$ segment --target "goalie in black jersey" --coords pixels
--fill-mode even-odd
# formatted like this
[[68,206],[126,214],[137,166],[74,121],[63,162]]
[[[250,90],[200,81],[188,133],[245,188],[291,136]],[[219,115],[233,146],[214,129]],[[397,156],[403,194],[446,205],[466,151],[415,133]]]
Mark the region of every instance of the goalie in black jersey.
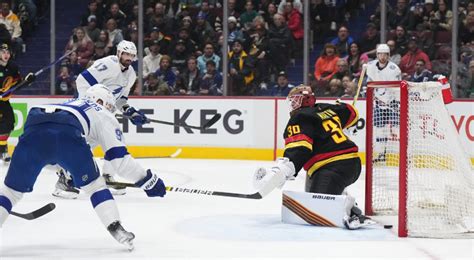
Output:
[[[317,103],[311,87],[302,85],[292,89],[287,98],[290,104],[290,117],[284,133],[285,144],[284,157],[278,158],[276,166],[269,169],[262,168],[258,169],[255,175],[255,181],[265,182],[266,175],[276,175],[280,177],[277,186],[283,186],[286,180],[293,179],[303,167],[307,173],[305,192],[339,195],[343,194],[345,188],[355,182],[359,177],[361,170],[361,161],[358,155],[358,146],[343,133],[343,129],[353,126],[358,121],[358,113],[356,108],[349,104],[343,103],[332,104],[322,103]],[[354,206],[349,217],[355,217],[348,220],[346,226],[349,228],[362,226],[367,218],[361,214],[361,210]],[[353,220],[358,220],[351,226],[347,226]]]

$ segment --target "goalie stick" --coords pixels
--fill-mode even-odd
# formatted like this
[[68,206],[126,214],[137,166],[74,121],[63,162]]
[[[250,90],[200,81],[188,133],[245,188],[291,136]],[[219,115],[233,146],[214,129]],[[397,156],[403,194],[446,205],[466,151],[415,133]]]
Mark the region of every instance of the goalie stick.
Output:
[[11,211],[10,214],[14,216],[28,220],[33,220],[38,218],[50,212],[56,208],[54,207],[56,207],[54,203],[48,203],[48,204],[40,208],[29,213],[24,213],[24,214]]
[[[185,124],[182,124],[171,122],[159,120],[147,118],[147,122],[151,122],[168,125],[176,126],[194,129],[200,130],[204,130],[210,127],[216,123],[221,117],[221,114],[217,113],[209,120],[204,124],[201,126],[193,126]],[[117,114],[116,117],[119,118],[128,118],[130,117],[121,114]]]

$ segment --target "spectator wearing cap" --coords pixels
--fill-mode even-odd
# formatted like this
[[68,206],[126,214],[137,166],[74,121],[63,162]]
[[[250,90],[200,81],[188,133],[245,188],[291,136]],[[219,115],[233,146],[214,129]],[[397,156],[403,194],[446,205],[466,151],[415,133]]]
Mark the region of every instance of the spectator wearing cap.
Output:
[[221,58],[217,55],[214,52],[214,45],[211,43],[206,43],[204,47],[204,51],[202,55],[200,55],[197,59],[199,71],[204,74],[207,72],[207,62],[212,60],[213,61],[215,65],[214,65],[216,70],[219,71],[219,66]]
[[[171,37],[167,36],[160,32],[160,29],[157,27],[153,27],[149,35],[150,36],[145,39],[145,44],[147,47],[154,43],[157,40],[160,46],[160,53],[163,54],[168,54],[171,43]],[[150,51],[146,47],[145,51],[146,55],[148,55]]]
[[243,50],[243,41],[240,39],[235,39],[232,45],[232,51],[228,52],[229,58],[229,68],[230,84],[231,94],[237,96],[253,95],[254,91],[254,75],[253,71],[254,67],[254,62],[250,56]]
[[341,58],[344,58],[349,55],[350,49],[351,44],[354,42],[353,38],[349,35],[349,31],[348,27],[344,26],[341,26],[338,31],[338,36],[331,41],[331,44],[335,45],[338,50],[339,53]]
[[176,43],[175,47],[171,55],[172,62],[171,65],[173,69],[177,70],[177,75],[182,72],[186,69],[186,64],[187,60],[190,56],[186,49],[186,45],[184,41],[185,40],[179,39]]
[[111,18],[107,20],[106,28],[107,30],[108,36],[111,42],[114,47],[120,42],[124,39],[122,32],[122,30],[117,28],[117,24],[115,20],[116,19]]
[[290,91],[294,86],[295,85],[289,84],[288,77],[285,71],[282,71],[278,73],[277,79],[277,83],[270,89],[269,94],[271,96],[277,96],[284,97],[288,96],[288,95]]
[[377,29],[376,25],[372,23],[368,23],[366,26],[366,31],[362,38],[358,41],[360,48],[360,52],[362,53],[366,53],[369,57],[370,58],[375,58],[375,53],[376,47],[380,42],[380,36]]
[[98,5],[96,1],[95,0],[91,0],[88,5],[88,9],[86,13],[82,16],[81,21],[81,26],[87,26],[90,21],[90,19],[95,18],[96,20],[97,27],[102,28],[103,24],[103,15],[98,10]]
[[314,75],[316,80],[321,81],[329,81],[337,71],[337,67],[336,65],[339,59],[337,48],[333,44],[327,43],[324,47],[321,56],[316,60],[315,64],[315,68]]
[[197,61],[195,57],[190,57],[186,62],[186,69],[178,75],[178,79],[176,85],[176,94],[181,95],[197,95],[201,84],[201,76],[199,70],[197,66]]
[[238,25],[237,18],[233,16],[230,16],[228,19],[228,30],[229,34],[228,39],[229,43],[231,43],[236,39],[244,39],[244,35],[242,31],[239,27]]
[[245,5],[245,10],[240,16],[240,22],[242,26],[246,28],[249,27],[253,20],[258,14],[254,7],[253,1],[251,0],[246,0]]
[[10,4],[8,1],[2,1],[1,4],[0,20],[0,24],[4,24],[6,28],[9,32],[11,36],[11,42],[10,44],[14,53],[20,53],[22,49],[23,41],[21,37],[22,33],[22,29],[20,23],[20,21],[17,15],[11,11]]
[[210,60],[206,62],[206,71],[203,75],[201,79],[201,83],[199,87],[199,91],[198,94],[201,95],[207,95],[218,96],[222,95],[222,85],[223,79],[221,73],[217,70],[216,66],[218,65],[212,60]]
[[165,88],[160,91],[163,95],[169,95],[174,92],[174,90],[176,82],[176,74],[172,71],[171,66],[171,61],[172,63],[171,57],[167,55],[163,55],[160,61],[160,68],[155,72],[155,76],[161,81],[165,82]]
[[213,41],[215,36],[215,32],[214,30],[206,19],[207,19],[207,15],[203,12],[199,12],[196,17],[196,24],[194,29],[194,33],[193,33],[195,37],[194,39],[196,43],[198,46],[202,46],[207,42],[211,42]]
[[411,36],[409,40],[408,45],[408,52],[403,56],[402,57],[400,64],[400,68],[402,72],[402,73],[406,73],[408,75],[412,75],[415,71],[415,65],[417,61],[421,59],[425,61],[425,65],[426,69],[430,70],[432,69],[432,65],[428,55],[418,48],[417,43],[417,39],[415,36]]
[[149,47],[149,49],[150,53],[143,58],[143,77],[146,78],[160,68],[160,61],[162,57],[160,53],[160,44],[158,40],[154,40]]
[[410,76],[409,81],[414,82],[422,82],[433,81],[433,77],[432,72],[426,69],[425,66],[425,61],[422,59],[420,59],[416,61],[415,66],[415,72]]
[[289,62],[290,55],[289,51],[291,50],[292,46],[292,34],[288,27],[284,16],[278,13],[274,15],[273,23],[268,30],[268,35],[270,43],[271,59],[272,67],[271,71],[277,73],[280,71],[284,71]]
[[86,68],[86,66],[89,62],[94,52],[94,44],[91,40],[87,35],[85,31],[82,27],[76,27],[73,34],[70,38],[67,45],[66,44],[65,52],[75,49],[78,55],[78,60],[80,65],[84,68]]
[[175,46],[176,46],[178,41],[181,40],[184,44],[186,48],[186,55],[190,56],[192,54],[197,50],[196,42],[191,39],[190,37],[190,33],[189,29],[185,28],[180,28],[177,35],[172,41],[170,47],[170,52],[171,54],[173,50],[174,52]]
[[124,28],[126,24],[125,23],[126,15],[121,11],[119,6],[118,3],[112,3],[110,6],[110,7],[105,16],[105,20],[108,21],[111,19],[114,19],[117,24],[117,28],[122,29]]
[[99,38],[100,33],[100,29],[97,28],[97,19],[95,15],[90,15],[87,19],[87,25],[83,27],[86,33],[90,39],[94,42],[96,42]]

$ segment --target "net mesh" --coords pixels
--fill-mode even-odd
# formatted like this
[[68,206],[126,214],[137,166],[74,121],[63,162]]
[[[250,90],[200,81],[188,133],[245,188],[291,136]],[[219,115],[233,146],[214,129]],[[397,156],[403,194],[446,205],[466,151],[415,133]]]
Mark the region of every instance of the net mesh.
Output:
[[[458,134],[442,100],[440,84],[435,82],[429,83],[409,83],[408,93],[408,129],[407,172],[407,228],[409,236],[434,237],[456,237],[460,234],[472,236],[474,229],[474,190],[473,171],[469,157],[459,141]],[[400,88],[372,85],[374,89],[373,108],[372,168],[372,206],[375,214],[392,215],[398,213],[399,191],[399,166]]]

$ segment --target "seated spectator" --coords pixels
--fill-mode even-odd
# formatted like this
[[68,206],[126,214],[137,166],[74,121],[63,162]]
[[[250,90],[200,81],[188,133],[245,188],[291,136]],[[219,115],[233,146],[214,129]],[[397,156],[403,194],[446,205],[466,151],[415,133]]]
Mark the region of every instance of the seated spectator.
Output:
[[412,36],[409,41],[408,46],[408,51],[402,58],[400,64],[400,68],[402,72],[408,75],[412,75],[415,71],[415,67],[416,61],[422,59],[425,61],[425,65],[426,69],[431,70],[432,67],[431,62],[428,56],[428,55],[418,48],[417,43],[417,38],[414,36]]
[[285,71],[290,59],[290,51],[292,47],[292,34],[287,25],[284,16],[275,13],[273,23],[268,30],[268,36],[270,44],[269,43],[271,55],[270,53],[271,65],[272,63],[271,73],[277,73],[280,71]]
[[232,42],[236,39],[244,39],[244,35],[242,31],[239,27],[238,25],[237,18],[233,17],[234,16],[229,16],[228,21],[228,30],[229,34],[228,39],[229,43],[234,43]]
[[221,58],[214,53],[214,45],[211,43],[206,43],[204,47],[204,52],[202,55],[197,58],[198,66],[199,71],[204,75],[207,71],[207,62],[211,60],[214,62],[216,68],[219,72],[219,66]]
[[[474,42],[474,10],[468,12],[465,19],[461,23],[459,27],[459,38],[461,43],[465,45],[470,44]],[[474,6],[474,2],[472,5]]]
[[409,81],[414,82],[422,82],[433,81],[433,76],[430,70],[425,69],[425,61],[422,59],[418,59],[415,65],[415,72],[410,76]]
[[0,20],[0,24],[4,24],[11,36],[10,46],[12,46],[13,54],[17,54],[22,52],[23,39],[21,37],[22,33],[22,29],[20,23],[20,21],[17,15],[11,11],[10,4],[8,1],[2,1],[1,4]]
[[329,97],[340,97],[344,94],[344,90],[342,85],[342,81],[339,79],[332,79],[329,81],[329,85],[327,90],[324,94],[324,96]]
[[336,72],[333,76],[332,79],[334,79],[334,78],[342,80],[343,77],[346,76],[350,75],[349,67],[347,61],[344,59],[339,59],[336,63]]
[[96,18],[96,20],[97,26],[101,28],[103,25],[103,15],[98,9],[98,3],[94,0],[90,0],[88,6],[88,11],[82,16],[81,21],[81,26],[87,26],[89,22],[90,17],[92,16]]
[[288,27],[292,34],[294,43],[292,53],[292,57],[302,57],[303,52],[303,41],[304,35],[303,20],[302,13],[294,5],[293,1],[287,1],[284,5],[284,13],[286,17]]
[[56,79],[56,89],[55,94],[58,95],[72,95],[74,94],[76,90],[75,81],[76,77],[71,73],[70,72],[68,67],[66,66],[61,66],[59,72],[59,74]]
[[180,73],[178,77],[180,80],[176,84],[176,94],[181,95],[197,95],[199,91],[201,83],[201,76],[199,71],[197,67],[197,62],[196,58],[192,57],[187,60],[187,67],[184,71]]
[[357,90],[357,84],[355,82],[351,81],[344,85],[343,83],[344,94],[340,97],[345,98],[351,98],[355,97]]
[[106,54],[106,56],[112,54],[113,46],[111,41],[110,41],[108,32],[105,30],[101,30],[99,35],[99,39],[98,39],[97,43],[99,42],[103,43],[104,46],[104,50]]
[[118,46],[116,45],[124,39],[122,32],[122,30],[117,28],[117,24],[115,20],[113,18],[109,18],[111,19],[108,19],[106,25],[108,36],[111,42],[113,47]]
[[354,42],[350,44],[350,50],[349,55],[346,59],[349,67],[349,72],[352,76],[353,77],[358,77],[360,74],[362,69],[362,65],[368,62],[368,58],[367,54],[363,53],[360,52],[359,44],[355,42]]
[[160,67],[155,73],[155,74],[160,81],[164,81],[166,84],[166,92],[165,90],[161,91],[167,95],[169,95],[174,92],[175,85],[176,81],[176,74],[172,71],[171,66],[171,61],[172,63],[171,57],[167,55],[163,55],[160,61]]
[[[158,41],[160,46],[160,53],[163,54],[169,54],[171,43],[171,38],[167,36],[160,32],[160,29],[157,27],[153,27],[150,33],[149,37],[145,38],[145,46],[150,46],[154,41]],[[145,50],[145,55],[149,55],[149,51],[147,47]]]
[[338,31],[338,36],[330,42],[334,45],[335,45],[339,53],[341,58],[345,58],[346,56],[350,55],[350,50],[351,46],[354,41],[352,37],[349,36],[349,29],[345,26],[341,26]]
[[87,20],[88,21],[86,26],[82,26],[85,31],[88,37],[94,42],[98,41],[100,33],[100,31],[97,27],[97,19],[95,15],[92,15],[88,17]]
[[416,31],[415,34],[418,39],[417,45],[419,46],[421,50],[425,52],[431,60],[435,59],[436,49],[435,44],[429,30],[425,30],[424,31],[423,26],[418,26]]
[[196,17],[196,24],[194,30],[194,34],[195,36],[194,41],[196,42],[197,46],[201,46],[201,47],[207,42],[211,42],[213,41],[215,36],[215,32],[214,30],[206,19],[206,14],[200,12]]
[[210,10],[214,9],[213,5],[211,9],[211,7],[209,1],[205,1],[207,0],[203,1],[202,2],[200,8],[200,13],[204,14],[206,16],[206,20],[214,29],[214,25],[216,21],[216,15]]
[[95,47],[93,56],[92,56],[88,66],[86,67],[89,67],[94,61],[105,57],[108,56],[106,52],[105,51],[105,43],[101,42],[97,42],[96,44],[95,42]]
[[377,44],[380,43],[380,36],[377,29],[376,25],[372,23],[368,23],[366,27],[366,32],[362,38],[358,41],[361,53],[366,53],[369,57],[370,58],[375,58],[375,55]]
[[120,29],[124,28],[126,26],[125,22],[126,18],[126,15],[121,11],[119,6],[118,3],[112,3],[108,11],[105,16],[105,20],[108,21],[113,18],[116,23],[116,27]]
[[147,80],[145,81],[144,86],[144,95],[155,95],[153,96],[160,95],[170,95],[171,93],[168,85],[167,82],[162,79],[157,77],[156,74],[150,74]]
[[90,60],[94,52],[94,44],[88,36],[82,27],[76,27],[73,35],[66,46],[66,52],[75,49],[76,53],[77,52],[79,64],[85,69]]
[[389,60],[391,61],[397,65],[399,65],[401,60],[401,56],[399,52],[398,54],[396,43],[394,40],[390,40],[386,42],[390,49],[390,56]]
[[186,50],[186,46],[184,40],[180,39],[176,43],[174,51],[171,53],[171,57],[172,61],[171,66],[177,75],[185,70],[187,65],[187,60],[190,56]]
[[158,40],[154,40],[149,47],[150,53],[143,58],[143,77],[146,78],[151,74],[152,74],[160,68],[160,61],[162,57],[163,56],[159,53],[160,51],[160,45]]
[[401,56],[405,55],[408,50],[407,51],[408,40],[408,36],[406,31],[404,27],[402,26],[397,26],[395,32],[395,36],[393,40],[395,41],[397,48],[396,52],[397,51]]
[[400,25],[404,27],[405,29],[409,24],[409,15],[410,17],[409,9],[407,4],[407,0],[397,0],[396,7],[389,13],[388,20],[389,27],[390,29],[394,29],[398,26]]
[[181,40],[184,43],[186,51],[186,54],[188,57],[192,55],[198,50],[196,42],[191,39],[190,36],[190,32],[188,29],[184,28],[180,28],[176,37],[171,41],[169,53],[173,53],[172,52],[175,48],[177,44],[177,42]]
[[310,24],[313,31],[313,35],[317,35],[321,37],[313,37],[314,43],[322,43],[326,37],[329,31],[330,26],[329,25],[331,21],[330,20],[329,12],[328,7],[325,2],[326,1],[320,0],[316,0],[314,1],[310,1],[310,14],[311,20]]
[[253,20],[258,14],[256,10],[254,9],[254,5],[252,0],[246,0],[245,3],[245,10],[240,16],[240,22],[243,28],[249,28]]
[[232,45],[232,51],[229,52],[229,72],[230,78],[229,82],[232,95],[241,96],[250,95],[254,95],[254,75],[253,71],[254,67],[254,62],[252,58],[243,50],[243,40],[239,39],[235,39]]
[[288,78],[286,72],[282,71],[278,74],[277,83],[277,84],[273,86],[270,90],[269,94],[270,96],[274,96],[287,97],[290,91],[294,86],[295,85],[289,84]]
[[261,87],[266,87],[266,84],[270,82],[270,67],[271,53],[270,40],[268,36],[267,32],[263,24],[256,24],[253,29],[253,32],[250,33],[250,38],[252,39],[251,46],[249,51],[249,55],[251,55],[256,62],[255,77],[255,83]]
[[321,55],[317,60],[315,64],[315,68],[314,75],[316,80],[321,81],[329,81],[337,71],[336,66],[337,62],[339,58],[336,47],[332,44],[328,43],[324,47],[323,51]]
[[431,30],[435,31],[450,31],[452,30],[452,26],[453,12],[449,9],[445,0],[439,0],[438,3],[438,9],[435,13],[433,18],[432,16],[430,22],[432,26]]
[[70,73],[71,73],[76,76],[80,74],[84,69],[84,67],[83,66],[79,64],[78,55],[76,51],[75,51],[71,53],[66,60],[64,60],[62,65],[64,65],[68,67]]
[[217,70],[216,65],[216,63],[212,60],[208,60],[206,63],[206,71],[204,74],[201,79],[201,83],[199,87],[199,95],[207,95],[218,96],[222,95],[222,87],[223,79],[221,73]]

